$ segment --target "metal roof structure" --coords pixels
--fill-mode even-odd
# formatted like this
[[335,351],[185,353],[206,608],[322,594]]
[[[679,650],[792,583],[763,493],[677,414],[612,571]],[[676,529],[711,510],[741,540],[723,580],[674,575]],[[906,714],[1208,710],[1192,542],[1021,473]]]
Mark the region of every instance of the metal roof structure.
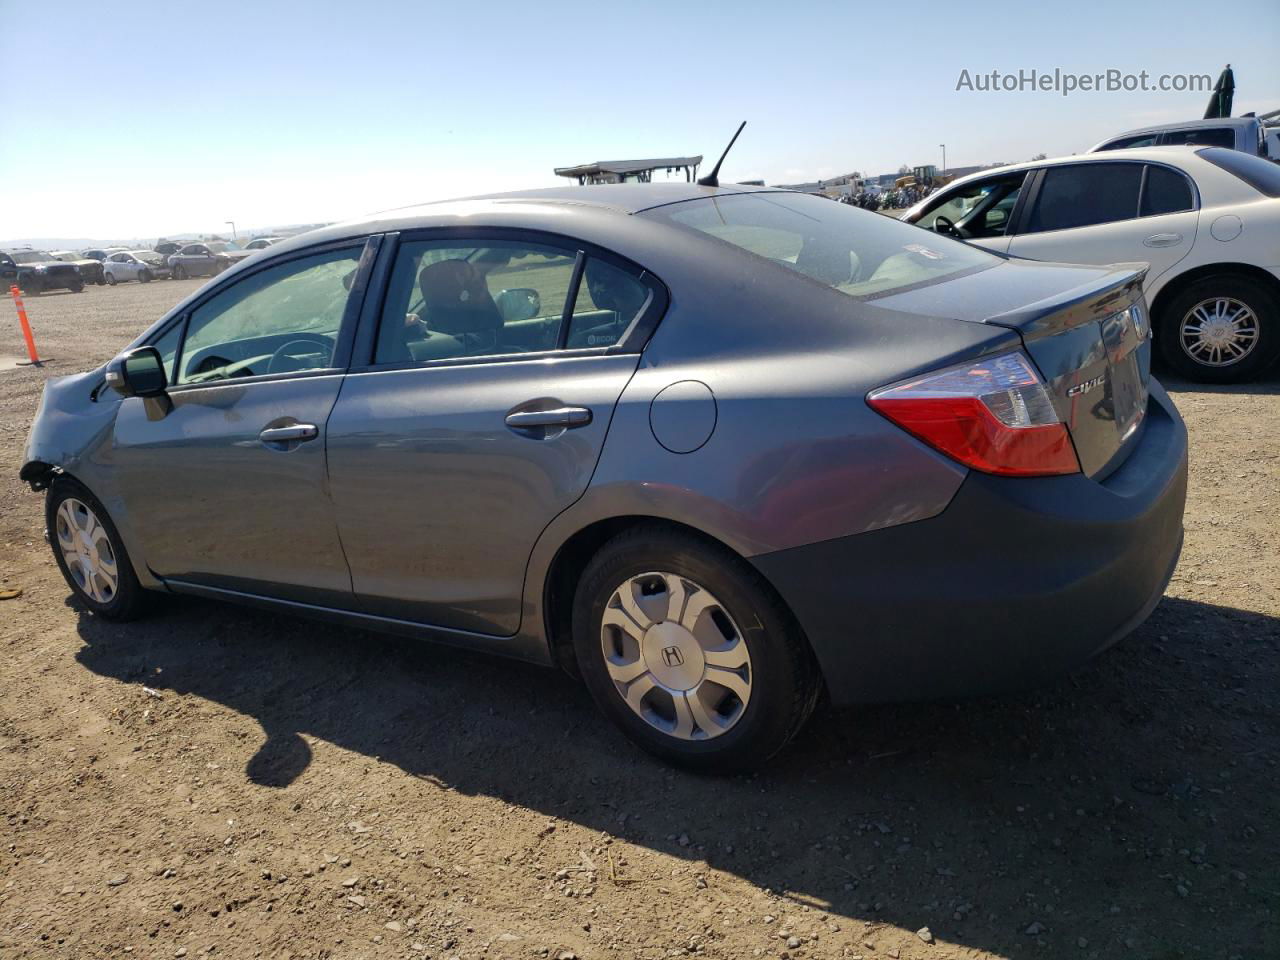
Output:
[[696,179],[698,167],[704,158],[700,155],[694,156],[631,160],[599,161],[592,163],[554,169],[555,175],[577,180],[580,185],[625,182],[630,179],[640,182],[651,182],[653,171],[662,170],[669,172],[683,169],[688,183]]

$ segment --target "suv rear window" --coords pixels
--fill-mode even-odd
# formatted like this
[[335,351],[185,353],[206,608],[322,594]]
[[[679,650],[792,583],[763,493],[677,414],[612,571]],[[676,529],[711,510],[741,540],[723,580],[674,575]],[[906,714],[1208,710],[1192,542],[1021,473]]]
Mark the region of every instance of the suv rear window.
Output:
[[1196,151],[1197,155],[1230,173],[1265,195],[1271,197],[1280,197],[1280,164],[1236,150],[1213,147]]
[[645,211],[644,216],[694,230],[795,271],[851,297],[872,298],[997,265],[1001,260],[992,254],[895,219],[819,197],[781,192],[722,195],[672,204]]

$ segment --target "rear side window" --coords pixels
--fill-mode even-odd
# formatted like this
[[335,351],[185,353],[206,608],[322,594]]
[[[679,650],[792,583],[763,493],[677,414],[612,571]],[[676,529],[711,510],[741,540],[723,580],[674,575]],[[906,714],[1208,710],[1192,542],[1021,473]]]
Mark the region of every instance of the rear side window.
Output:
[[1148,216],[1166,214],[1194,209],[1194,204],[1192,191],[1186,177],[1180,173],[1165,167],[1149,166],[1142,195],[1140,216]]
[[1052,167],[1046,168],[1026,232],[1036,232],[1076,228],[1129,219],[1137,216],[1139,195],[1143,166],[1136,163],[1094,163]]
[[1210,148],[1197,151],[1197,155],[1230,173],[1265,195],[1271,197],[1280,197],[1280,164],[1239,151],[1217,148]]
[[650,288],[632,273],[572,248],[501,240],[477,239],[471,242],[457,240],[409,242],[401,245],[385,299],[374,363],[385,364],[540,353],[548,350],[610,347],[618,343],[650,301]]
[[1099,150],[1113,150],[1154,146],[1158,138],[1158,133],[1151,133],[1119,138],[1103,145]]
[[1206,129],[1197,129],[1169,131],[1164,134],[1163,145],[1198,145],[1229,148],[1235,147],[1235,135],[1233,130],[1228,128],[1210,128]]

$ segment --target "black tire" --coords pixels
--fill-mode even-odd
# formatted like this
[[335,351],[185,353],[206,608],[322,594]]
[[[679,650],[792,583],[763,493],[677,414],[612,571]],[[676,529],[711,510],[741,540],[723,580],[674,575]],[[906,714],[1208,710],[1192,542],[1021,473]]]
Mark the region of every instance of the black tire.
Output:
[[43,291],[43,286],[40,280],[35,277],[31,277],[21,283],[21,293],[26,296],[36,297],[41,295]]
[[173,279],[178,280],[184,280],[188,277],[185,268],[180,264],[178,264],[173,267],[172,274]]
[[138,277],[139,282],[144,283],[150,283],[153,277],[149,271],[145,269],[139,272]]
[[[148,593],[139,584],[122,541],[107,511],[85,486],[66,476],[57,478],[50,487],[46,496],[46,522],[49,539],[56,563],[77,601],[96,614],[113,621],[127,621],[135,618],[143,612],[150,598]],[[68,500],[77,500],[91,511],[100,525],[115,561],[116,577],[115,586],[110,595],[99,598],[91,595],[72,572],[61,548],[62,534],[59,524],[59,508]]]
[[85,284],[81,281],[75,281],[69,289],[74,293],[82,293],[85,288]]
[[[645,524],[631,529],[606,542],[589,562],[580,579],[573,608],[573,641],[579,670],[598,706],[632,741],[668,763],[704,772],[724,773],[757,768],[785,746],[809,718],[821,692],[821,680],[814,657],[798,625],[772,587],[741,558],[714,542],[661,525]],[[744,706],[739,700],[737,718],[723,733],[702,739],[683,739],[659,729],[629,707],[606,667],[602,635],[604,613],[612,595],[630,579],[656,570],[691,581],[713,595],[723,613],[735,624],[750,657],[750,693]]]
[[116,285],[117,281],[114,274],[106,274],[105,277],[105,282],[109,285]]
[[[1192,381],[1224,384],[1245,382],[1255,379],[1280,356],[1280,300],[1270,289],[1252,278],[1229,274],[1220,274],[1196,280],[1164,303],[1157,321],[1155,337],[1161,357],[1167,366],[1180,376]],[[1225,298],[1247,307],[1256,319],[1256,334],[1252,347],[1239,359],[1226,365],[1216,366],[1195,359],[1183,345],[1182,324],[1197,306],[1205,302]]]

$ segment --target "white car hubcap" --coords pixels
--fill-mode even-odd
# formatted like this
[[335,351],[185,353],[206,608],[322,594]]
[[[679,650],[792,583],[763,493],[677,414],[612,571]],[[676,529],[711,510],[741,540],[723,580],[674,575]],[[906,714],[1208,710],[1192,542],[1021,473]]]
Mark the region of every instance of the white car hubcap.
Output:
[[717,599],[701,585],[672,573],[648,572],[628,579],[611,595],[602,619],[601,642],[605,665],[617,691],[630,708],[650,726],[682,740],[705,740],[724,734],[739,721],[750,698],[753,678],[749,653],[741,632]]
[[1253,310],[1246,304],[1233,298],[1221,297],[1201,301],[1189,310],[1182,321],[1180,339],[1183,351],[1195,362],[1209,366],[1220,367],[1238,363],[1254,349],[1258,336],[1258,319]]
[[100,603],[109,603],[115,598],[118,584],[118,571],[116,558],[105,529],[92,510],[79,500],[69,497],[59,505],[56,515],[56,538],[67,568],[77,587],[87,596]]

